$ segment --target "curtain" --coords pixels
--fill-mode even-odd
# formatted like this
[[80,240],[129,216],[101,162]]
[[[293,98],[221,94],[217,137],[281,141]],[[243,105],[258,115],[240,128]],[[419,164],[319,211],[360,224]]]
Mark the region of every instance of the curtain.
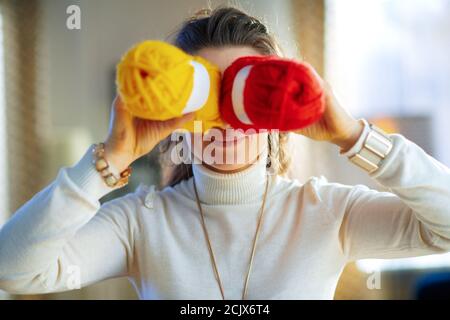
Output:
[[[43,86],[45,82],[39,78],[46,73],[39,69],[46,64],[38,63],[42,58],[40,50],[39,24],[40,20],[40,2],[36,0],[16,0],[14,1],[0,1],[0,12],[2,16],[3,51],[4,65],[4,91],[6,135],[5,139],[6,149],[5,161],[7,170],[5,176],[6,194],[8,198],[5,219],[13,213],[48,183],[45,179],[45,147],[47,132],[49,127],[48,114],[44,104]],[[21,299],[27,297],[21,295]]]
[[38,62],[40,58],[39,45],[39,22],[40,14],[38,0],[16,0],[14,1],[1,1],[1,7],[3,20],[5,80],[5,98],[6,114],[8,186],[9,190],[9,212],[13,213],[37,192],[44,187],[46,182],[44,177],[46,130],[48,130],[48,113],[42,103],[44,101],[39,79],[42,71]]

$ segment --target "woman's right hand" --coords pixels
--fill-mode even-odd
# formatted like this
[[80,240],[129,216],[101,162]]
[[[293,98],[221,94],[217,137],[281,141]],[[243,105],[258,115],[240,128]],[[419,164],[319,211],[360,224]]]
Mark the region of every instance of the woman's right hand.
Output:
[[162,140],[175,130],[182,127],[185,122],[193,120],[194,113],[187,114],[181,117],[163,121],[148,120],[135,117],[128,111],[118,95],[113,102],[108,136],[105,142],[105,158],[121,172],[137,159],[148,153]]

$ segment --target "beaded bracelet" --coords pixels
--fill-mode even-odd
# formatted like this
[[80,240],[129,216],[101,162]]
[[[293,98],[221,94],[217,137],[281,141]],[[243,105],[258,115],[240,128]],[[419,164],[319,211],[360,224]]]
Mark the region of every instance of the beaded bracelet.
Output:
[[104,157],[104,151],[105,146],[103,142],[100,143],[95,144],[92,151],[94,155],[94,159],[92,162],[98,172],[99,172],[107,186],[112,187],[121,187],[127,185],[130,176],[132,172],[132,168],[130,166],[126,169],[121,172],[119,178],[109,171],[110,166],[107,161]]

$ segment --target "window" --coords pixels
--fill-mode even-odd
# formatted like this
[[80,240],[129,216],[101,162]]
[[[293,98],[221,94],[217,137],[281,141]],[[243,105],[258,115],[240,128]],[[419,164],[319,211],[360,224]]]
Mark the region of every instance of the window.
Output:
[[6,116],[5,93],[5,81],[4,77],[5,73],[4,66],[4,55],[3,26],[2,14],[0,10],[0,227],[8,217],[9,210],[8,201],[8,186],[7,163],[7,143],[6,136],[7,138],[6,125]]
[[[4,66],[4,55],[3,26],[2,13],[0,7],[0,228],[9,216],[8,195],[8,185],[7,162],[7,150],[6,146],[7,142],[6,137],[6,115],[5,92],[5,81],[4,77],[5,73]],[[8,297],[8,294],[0,290],[0,299],[4,299]]]
[[[450,166],[450,151],[446,137],[450,137],[450,127],[447,122],[450,117],[450,46],[450,2],[446,0],[429,1],[425,0],[363,0],[327,0],[326,11],[326,76],[336,91],[342,103],[357,117],[375,118],[380,117],[389,119],[396,123],[408,123],[415,117],[421,117],[430,122],[432,130],[416,127],[410,132],[400,132],[425,148],[431,145],[432,155],[445,164]],[[385,260],[365,260],[358,263],[359,267],[368,272],[383,269],[450,267],[450,253],[409,259]],[[420,142],[413,138],[414,134],[418,137],[430,137]]]

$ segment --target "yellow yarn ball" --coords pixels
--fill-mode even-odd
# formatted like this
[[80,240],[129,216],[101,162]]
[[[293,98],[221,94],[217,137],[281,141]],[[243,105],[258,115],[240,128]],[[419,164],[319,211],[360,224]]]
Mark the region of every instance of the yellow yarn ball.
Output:
[[[161,41],[145,41],[136,45],[123,56],[117,67],[117,76],[116,81],[119,94],[125,105],[134,116],[152,120],[166,120],[177,117],[187,113],[188,109],[195,110],[195,119],[185,124],[183,128],[194,132],[194,120],[201,120],[204,132],[213,127],[223,127],[224,123],[220,117],[219,108],[220,72],[218,68],[201,57],[189,55],[177,47]],[[194,63],[203,71],[204,80],[207,72],[208,82],[199,82],[195,74]]]

